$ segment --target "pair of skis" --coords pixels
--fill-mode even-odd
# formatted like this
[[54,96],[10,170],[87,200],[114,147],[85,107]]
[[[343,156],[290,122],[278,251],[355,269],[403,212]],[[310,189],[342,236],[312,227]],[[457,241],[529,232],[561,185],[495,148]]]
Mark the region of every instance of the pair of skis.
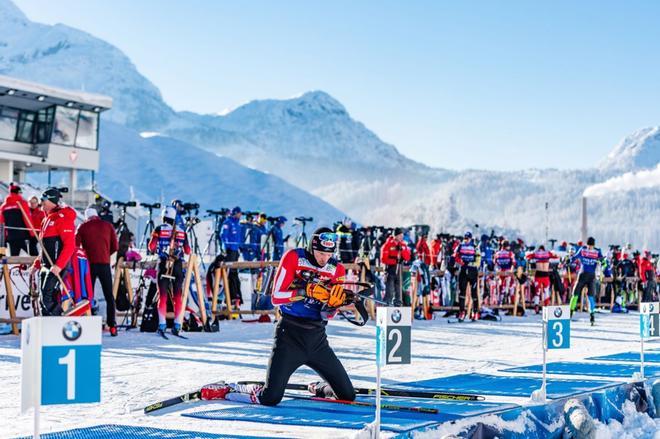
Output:
[[[380,395],[393,397],[430,399],[456,401],[483,401],[485,398],[479,395],[448,392],[440,392],[419,390],[403,389],[383,388]],[[155,403],[145,407],[144,413],[148,414],[183,403],[198,401],[202,399],[202,388],[195,391],[183,394],[179,396]],[[332,403],[359,406],[376,407],[375,403],[360,401],[350,401],[312,396],[289,394],[287,392],[286,397]],[[381,409],[388,410],[433,414],[439,413],[438,409],[425,407],[404,406],[386,403],[381,405]],[[303,384],[296,384],[290,383],[285,387],[289,390],[301,390],[308,391],[310,386]],[[376,389],[366,388],[355,388],[356,394],[361,395],[376,395]],[[238,384],[258,384],[263,385],[263,382],[253,381],[243,381]]]

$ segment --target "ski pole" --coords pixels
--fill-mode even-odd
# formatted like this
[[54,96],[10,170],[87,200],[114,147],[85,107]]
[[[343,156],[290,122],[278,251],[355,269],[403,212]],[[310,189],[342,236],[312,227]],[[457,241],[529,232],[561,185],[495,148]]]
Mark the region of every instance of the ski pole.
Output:
[[[283,396],[295,399],[299,399],[340,404],[357,406],[368,407],[377,407],[375,403],[359,401],[353,401],[336,399],[301,395],[290,394],[286,394]],[[380,406],[383,410],[402,411],[430,414],[438,414],[439,410],[434,408],[410,406],[403,406],[391,404],[381,404]]]

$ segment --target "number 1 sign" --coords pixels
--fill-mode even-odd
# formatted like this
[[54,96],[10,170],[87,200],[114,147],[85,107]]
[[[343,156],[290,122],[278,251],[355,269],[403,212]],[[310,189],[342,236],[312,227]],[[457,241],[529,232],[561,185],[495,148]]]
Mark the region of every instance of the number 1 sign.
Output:
[[22,350],[21,409],[23,413],[33,406],[35,410],[35,433],[38,432],[38,414],[40,405],[88,403],[100,402],[101,329],[101,317],[36,317],[22,321]]

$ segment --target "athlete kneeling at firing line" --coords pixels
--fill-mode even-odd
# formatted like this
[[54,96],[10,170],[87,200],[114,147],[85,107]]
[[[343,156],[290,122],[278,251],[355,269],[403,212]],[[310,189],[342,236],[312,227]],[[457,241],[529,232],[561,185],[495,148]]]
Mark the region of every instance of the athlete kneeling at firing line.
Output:
[[345,279],[345,268],[333,256],[337,246],[337,236],[330,228],[322,227],[315,231],[307,248],[298,248],[287,251],[279,265],[274,282],[272,297],[273,304],[280,306],[282,317],[276,328],[265,384],[221,384],[206,386],[202,389],[202,399],[222,399],[273,406],[281,401],[290,377],[300,366],[306,365],[316,371],[327,383],[316,385],[313,391],[319,396],[331,396],[344,400],[355,400],[355,392],[348,374],[328,343],[326,332],[327,319],[333,317],[339,308],[347,303],[347,295],[340,283]]

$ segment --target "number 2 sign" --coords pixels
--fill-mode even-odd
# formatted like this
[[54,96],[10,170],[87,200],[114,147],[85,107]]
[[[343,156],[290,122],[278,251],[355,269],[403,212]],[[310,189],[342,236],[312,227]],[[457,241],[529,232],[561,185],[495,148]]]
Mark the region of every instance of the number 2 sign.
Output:
[[410,308],[402,307],[378,307],[377,312],[377,354],[378,360],[380,365],[391,364],[411,364],[411,315]]
[[546,349],[570,349],[570,308],[567,306],[547,306],[543,308],[543,320],[546,327],[546,339],[545,341]]

